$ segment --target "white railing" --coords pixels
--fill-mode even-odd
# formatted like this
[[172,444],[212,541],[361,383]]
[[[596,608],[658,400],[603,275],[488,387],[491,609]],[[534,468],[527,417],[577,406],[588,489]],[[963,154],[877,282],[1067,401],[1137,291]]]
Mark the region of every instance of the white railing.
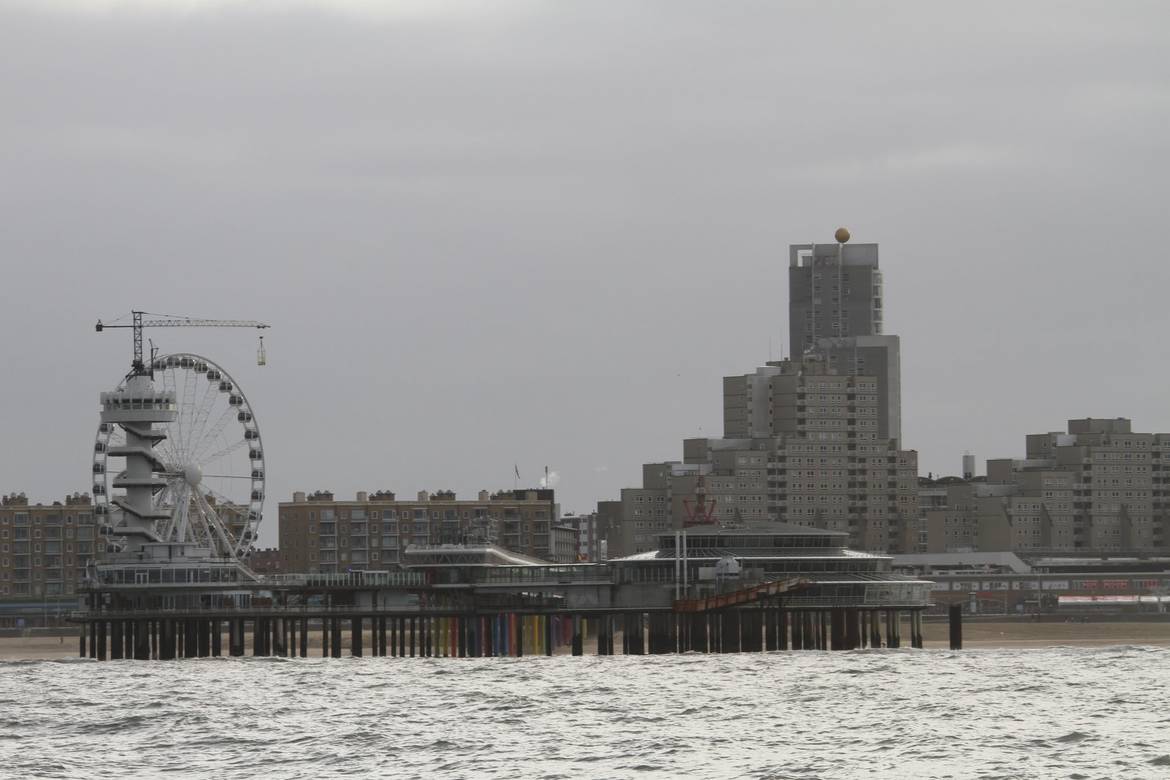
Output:
[[419,572],[345,572],[343,573],[320,573],[280,574],[263,577],[260,583],[286,587],[414,587],[426,585],[426,576]]

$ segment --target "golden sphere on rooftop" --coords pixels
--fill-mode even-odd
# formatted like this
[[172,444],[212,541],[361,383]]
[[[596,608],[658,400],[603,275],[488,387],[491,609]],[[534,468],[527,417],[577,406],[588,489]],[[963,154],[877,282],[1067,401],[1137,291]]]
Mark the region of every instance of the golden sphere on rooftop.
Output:
[[851,237],[850,232],[846,228],[842,227],[837,229],[834,235],[836,241],[843,244],[849,241]]

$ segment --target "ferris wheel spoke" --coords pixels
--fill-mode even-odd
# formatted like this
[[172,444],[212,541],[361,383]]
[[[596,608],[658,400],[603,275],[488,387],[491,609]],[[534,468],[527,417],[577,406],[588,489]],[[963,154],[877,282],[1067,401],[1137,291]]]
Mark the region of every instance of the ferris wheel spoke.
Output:
[[157,510],[165,506],[167,497],[171,495],[174,489],[175,480],[168,474],[167,483],[154,497],[153,506]]
[[195,372],[190,368],[184,370],[184,389],[181,399],[182,405],[179,410],[180,416],[186,416],[187,430],[193,430],[191,427],[194,421],[192,415],[194,410],[195,396],[193,384],[196,376]]
[[210,496],[215,502],[216,507],[222,509],[220,513],[226,521],[228,515],[234,516],[237,525],[247,526],[247,513],[249,506],[220,493],[206,485],[201,484],[200,487],[204,497]]
[[183,532],[184,540],[202,544],[208,544],[210,525],[203,506],[199,500],[197,491],[192,491],[188,499],[188,513],[186,517]]
[[202,484],[199,487],[201,493],[205,499],[209,497],[214,500],[216,507],[222,509],[224,514],[230,514],[239,517],[242,521],[246,516],[247,505],[241,506],[240,502],[222,494],[209,486]]
[[[160,521],[161,528],[160,536],[166,543],[172,540],[181,504],[182,487],[176,480],[170,480],[166,488],[160,494],[156,503],[156,509],[170,508],[170,515],[166,521]],[[171,500],[170,504],[165,503],[164,496],[169,496]]]
[[[174,460],[177,460],[182,447],[182,435],[183,431],[181,421],[176,415],[176,420],[168,426],[166,442]],[[177,388],[174,373],[170,368],[165,368],[160,371],[164,393],[172,394],[177,398]]]
[[174,444],[169,437],[163,440],[157,445],[156,449],[162,457],[160,459],[170,468],[176,468],[181,465],[181,461],[178,455],[178,452]]
[[[177,412],[175,420],[175,426],[178,434],[176,438],[176,449],[182,465],[189,461],[190,454],[191,440],[193,432],[190,427],[192,422],[189,418],[188,411],[190,401],[189,397],[188,382],[192,372],[186,372],[184,377],[183,392],[179,392],[179,379],[176,373],[174,383],[177,399]],[[175,369],[168,369],[172,373]]]
[[230,420],[236,413],[234,407],[228,406],[216,421],[213,426],[204,431],[202,435],[189,454],[194,459],[208,447],[213,445],[219,435],[224,429]]
[[180,488],[176,502],[176,507],[173,516],[172,539],[178,541],[185,541],[188,536],[189,517],[191,505],[191,494],[190,487],[184,483]]
[[185,401],[184,410],[186,417],[186,428],[188,436],[194,436],[199,431],[197,419],[199,409],[198,388],[197,381],[199,375],[194,371],[193,364],[195,360],[191,359],[192,366],[186,370],[186,381],[184,387],[184,397]]
[[214,402],[219,396],[218,383],[209,380],[205,383],[198,409],[194,418],[192,426],[193,430],[203,430],[214,406]]
[[176,400],[176,414],[170,429],[175,433],[173,438],[176,455],[181,459],[178,463],[182,463],[188,443],[187,421],[185,417],[185,401],[184,394],[179,392],[179,377],[174,368],[168,368],[165,373],[172,378],[172,385]]
[[[248,443],[243,438],[234,443],[215,452],[207,455],[200,453],[196,456],[195,462],[202,466],[207,466],[214,463],[218,460],[244,447]],[[250,475],[239,475],[234,478],[241,478],[252,479]],[[214,475],[217,476],[226,476],[224,475]],[[210,476],[205,474],[204,476]]]
[[226,556],[234,553],[234,547],[226,532],[219,514],[209,504],[206,498],[206,494],[213,492],[205,488],[195,490],[196,503],[202,510],[209,532],[213,532],[221,544],[221,554]]
[[190,444],[190,421],[187,415],[189,402],[187,386],[185,380],[183,391],[179,391],[180,379],[178,373],[174,367],[169,367],[166,372],[171,378],[171,382],[176,398],[177,413],[172,427],[175,432],[174,442],[176,455],[178,459],[178,465],[183,465],[186,461]]
[[155,510],[161,510],[170,505],[176,500],[177,494],[182,483],[181,478],[177,475],[166,475],[167,485],[155,496],[154,503]]

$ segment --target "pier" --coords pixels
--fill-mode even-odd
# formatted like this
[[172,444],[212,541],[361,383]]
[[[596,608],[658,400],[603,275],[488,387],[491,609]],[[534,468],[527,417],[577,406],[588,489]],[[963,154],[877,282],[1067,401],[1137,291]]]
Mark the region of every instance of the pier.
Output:
[[[336,571],[335,546],[322,546],[322,572],[260,577],[247,563],[258,536],[265,494],[265,454],[256,413],[238,382],[212,360],[190,352],[161,355],[144,350],[144,327],[269,327],[258,321],[184,319],[133,310],[130,322],[97,323],[96,329],[125,328],[132,330],[131,370],[113,391],[103,393],[91,467],[98,548],[80,588],[82,607],[69,618],[83,627],[79,654],[96,659],[171,659],[231,655],[305,657],[315,645],[323,656],[462,657],[549,655],[559,652],[638,655],[689,652],[719,653],[900,647],[906,626],[909,646],[921,646],[921,612],[929,605],[930,583],[891,571],[890,557],[845,548],[848,532],[761,520],[716,522],[700,475],[686,526],[659,536],[657,549],[600,563],[556,564],[492,544],[494,534],[481,535],[482,544],[408,544],[387,571]],[[364,566],[378,557],[355,554],[349,564]],[[369,539],[363,525],[356,539],[364,550]]]
[[265,611],[162,614],[112,613],[82,622],[79,656],[99,660],[165,660],[218,656],[309,657],[311,647],[319,657],[365,656],[415,658],[514,657],[561,654],[584,655],[588,646],[595,655],[637,655],[683,653],[719,653],[900,648],[904,634],[910,647],[922,647],[920,610],[790,609],[775,603],[702,612],[644,611],[569,612],[554,610],[476,614],[269,610]]
[[845,549],[842,533],[771,523],[745,528],[695,527],[689,537],[664,535],[659,550],[597,564],[550,564],[538,561],[517,562],[516,556],[491,546],[422,546],[407,549],[405,568],[399,571],[288,575],[244,580],[225,569],[187,567],[171,558],[99,568],[86,595],[88,606],[71,617],[84,628],[79,654],[94,659],[169,659],[227,655],[307,657],[313,647],[321,656],[478,657],[568,654],[635,655],[693,652],[718,653],[922,647],[922,612],[929,604],[929,583],[889,572],[889,558]]

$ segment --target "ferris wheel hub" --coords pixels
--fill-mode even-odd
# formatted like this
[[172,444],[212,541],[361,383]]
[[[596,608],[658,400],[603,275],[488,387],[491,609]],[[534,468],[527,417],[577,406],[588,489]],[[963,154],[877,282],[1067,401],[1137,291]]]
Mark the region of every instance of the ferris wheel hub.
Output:
[[199,484],[202,480],[202,469],[198,464],[192,463],[184,467],[183,474],[184,480],[189,486],[193,487]]

